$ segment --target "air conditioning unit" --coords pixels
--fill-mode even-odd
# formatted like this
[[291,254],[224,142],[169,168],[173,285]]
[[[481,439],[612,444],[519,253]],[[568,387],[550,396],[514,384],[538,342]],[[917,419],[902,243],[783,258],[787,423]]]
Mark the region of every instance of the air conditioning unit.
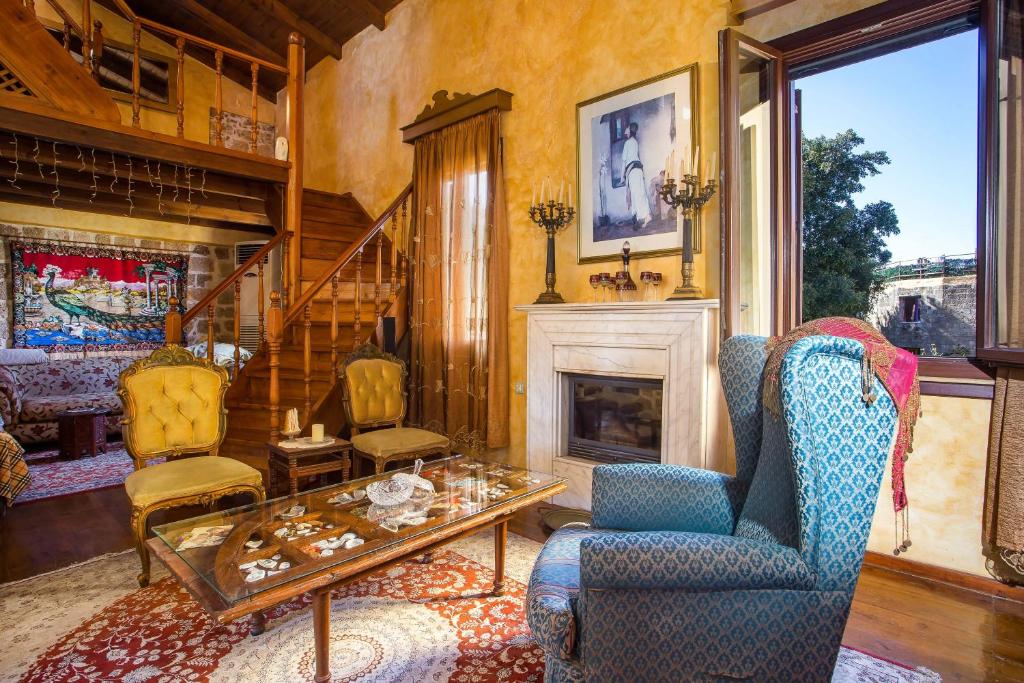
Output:
[[[240,346],[254,353],[259,347],[259,278],[258,269],[255,265],[241,278],[240,307]],[[264,294],[264,313],[270,308],[270,295],[272,290],[280,290],[281,282],[281,268],[280,247],[275,247],[263,258],[264,270],[263,274]],[[268,242],[264,241],[245,241],[235,243],[235,268],[240,267]]]

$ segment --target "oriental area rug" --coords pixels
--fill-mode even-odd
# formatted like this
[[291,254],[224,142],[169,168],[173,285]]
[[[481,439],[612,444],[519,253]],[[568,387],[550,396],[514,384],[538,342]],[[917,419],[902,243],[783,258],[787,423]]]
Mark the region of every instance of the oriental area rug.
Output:
[[[105,557],[25,581],[0,586],[0,632],[5,634],[6,646],[0,649],[0,680],[29,682],[162,681],[249,681],[267,683],[311,681],[313,669],[312,615],[305,598],[275,608],[269,615],[267,632],[257,637],[249,636],[247,620],[225,626],[212,623],[182,588],[155,565],[152,585],[144,589],[136,588],[137,556],[131,552]],[[484,596],[492,584],[492,533],[486,532],[451,545],[428,565],[413,563],[393,567],[337,591],[332,602],[331,663],[334,681],[346,683],[444,681],[457,683],[538,682],[543,679],[544,657],[529,632],[524,613],[525,586],[540,544],[515,535],[508,536],[506,595],[499,597]],[[833,683],[922,683],[941,680],[933,673],[908,668],[843,648]]]
[[15,499],[15,505],[93,490],[123,485],[125,479],[134,469],[133,461],[120,442],[108,443],[107,452],[95,456],[66,461],[58,460],[58,449],[44,450],[26,454],[25,459],[29,469],[30,485]]

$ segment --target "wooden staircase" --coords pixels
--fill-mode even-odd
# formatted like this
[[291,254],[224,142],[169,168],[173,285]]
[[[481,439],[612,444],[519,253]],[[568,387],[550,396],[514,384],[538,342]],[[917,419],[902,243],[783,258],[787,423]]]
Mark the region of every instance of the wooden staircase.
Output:
[[299,272],[293,276],[285,273],[280,284],[281,310],[266,310],[263,334],[266,340],[233,379],[227,395],[228,432],[220,453],[267,471],[267,442],[271,440],[287,409],[297,408],[304,428],[316,421],[324,424],[328,433],[338,433],[345,424],[335,370],[348,352],[369,340],[380,341],[382,319],[404,310],[404,297],[399,296],[404,278],[404,259],[397,245],[403,241],[408,227],[407,220],[409,188],[374,222],[351,195],[338,195],[305,189],[303,193],[301,230],[294,246],[288,232],[282,232],[188,312],[182,320],[186,324],[204,312],[208,315],[206,337],[215,336],[212,303],[235,287],[235,312],[239,311],[238,284],[246,273],[256,273],[262,282],[266,275],[258,263],[273,247],[282,247],[282,262],[288,264],[288,250],[299,249]]

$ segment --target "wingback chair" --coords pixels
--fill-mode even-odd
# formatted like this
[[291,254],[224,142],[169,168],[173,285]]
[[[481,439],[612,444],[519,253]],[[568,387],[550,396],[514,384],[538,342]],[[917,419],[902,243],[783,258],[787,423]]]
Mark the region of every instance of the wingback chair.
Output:
[[427,430],[402,426],[406,413],[405,364],[395,356],[386,353],[368,342],[347,357],[341,368],[344,407],[352,433],[351,442],[356,454],[373,461],[376,475],[382,473],[388,462],[396,460],[411,460],[434,454],[450,455],[450,443],[447,437]]
[[897,411],[882,385],[876,385],[877,401],[867,406],[861,394],[862,346],[853,340],[815,335],[796,342],[786,354],[780,375],[781,414],[778,419],[761,407],[765,338],[737,336],[724,342],[719,363],[736,445],[737,477],[670,465],[605,465],[594,468],[591,527],[561,528],[546,543],[533,570],[527,596],[527,615],[532,632],[546,653],[546,681],[828,681],[832,675],[863,557],[881,479],[897,424]]
[[[239,461],[216,455],[227,431],[224,397],[228,384],[227,371],[207,360],[197,358],[184,348],[172,345],[158,349],[147,358],[135,362],[120,375],[118,393],[124,406],[123,431],[125,446],[135,463],[136,470],[125,479],[125,488],[132,505],[131,524],[142,566],[138,579],[141,587],[149,583],[150,558],[145,543],[150,515],[154,510],[194,504],[211,504],[220,498],[235,493],[250,493],[257,502],[265,499],[261,472]],[[149,465],[150,460],[166,458],[166,462]],[[208,454],[203,456],[175,459],[189,454]]]

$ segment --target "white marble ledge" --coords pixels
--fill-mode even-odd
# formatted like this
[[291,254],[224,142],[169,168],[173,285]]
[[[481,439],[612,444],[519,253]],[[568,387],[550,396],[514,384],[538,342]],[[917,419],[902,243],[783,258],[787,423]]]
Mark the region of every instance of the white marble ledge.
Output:
[[529,314],[548,313],[555,313],[559,314],[570,313],[636,312],[669,313],[679,311],[690,311],[700,309],[718,309],[720,300],[714,299],[696,299],[692,300],[617,302],[570,303],[558,304],[534,304],[514,306],[514,310],[525,312]]

